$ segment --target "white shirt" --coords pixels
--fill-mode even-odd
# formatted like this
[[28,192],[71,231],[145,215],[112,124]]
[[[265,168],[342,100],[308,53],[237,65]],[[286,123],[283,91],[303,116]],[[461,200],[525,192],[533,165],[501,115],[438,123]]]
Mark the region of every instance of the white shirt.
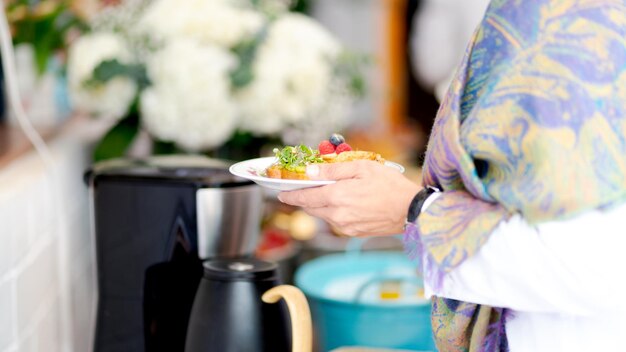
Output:
[[[534,226],[529,225],[521,216],[517,215],[499,225],[479,252],[444,277],[442,286],[437,291],[430,282],[425,282],[426,296],[435,295],[470,302],[511,309],[514,316],[507,321],[506,330],[511,352],[606,351],[626,351],[626,253],[626,204],[610,210],[589,212],[569,220],[549,222]],[[427,200],[426,208],[439,194],[435,194]]]

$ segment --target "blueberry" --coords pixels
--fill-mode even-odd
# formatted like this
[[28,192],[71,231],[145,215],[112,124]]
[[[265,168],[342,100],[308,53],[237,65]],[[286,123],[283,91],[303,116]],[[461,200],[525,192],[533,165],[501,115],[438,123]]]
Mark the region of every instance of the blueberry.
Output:
[[345,142],[345,138],[340,134],[336,133],[334,133],[330,136],[329,140],[333,145],[337,146]]

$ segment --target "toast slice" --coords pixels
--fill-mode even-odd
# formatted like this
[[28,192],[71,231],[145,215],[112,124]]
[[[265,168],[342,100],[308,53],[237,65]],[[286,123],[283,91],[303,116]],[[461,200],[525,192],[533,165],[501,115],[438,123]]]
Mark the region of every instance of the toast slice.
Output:
[[[380,154],[369,151],[346,151],[339,154],[329,154],[321,156],[325,163],[348,162],[358,160],[372,160],[383,164],[385,160]],[[309,179],[304,172],[290,171],[280,165],[277,162],[266,169],[266,176],[271,178],[282,179],[305,180]]]
[[346,162],[358,160],[370,160],[375,161],[380,163],[384,163],[385,159],[379,154],[374,152],[368,151],[359,151],[346,151],[339,154],[329,154],[321,156],[325,162],[333,163],[342,162]]
[[305,180],[309,179],[304,172],[299,172],[287,170],[287,169],[282,167],[278,164],[274,164],[266,169],[266,176],[271,178],[282,179]]

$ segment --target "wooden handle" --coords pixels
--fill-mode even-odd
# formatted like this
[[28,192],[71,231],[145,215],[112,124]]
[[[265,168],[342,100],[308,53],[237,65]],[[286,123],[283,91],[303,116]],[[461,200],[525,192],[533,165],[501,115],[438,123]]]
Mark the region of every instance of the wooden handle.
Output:
[[280,285],[269,290],[262,295],[262,300],[267,303],[276,303],[282,298],[286,301],[290,315],[292,330],[292,352],[312,352],[312,327],[311,316],[309,306],[305,296],[302,291],[295,287],[290,285]]

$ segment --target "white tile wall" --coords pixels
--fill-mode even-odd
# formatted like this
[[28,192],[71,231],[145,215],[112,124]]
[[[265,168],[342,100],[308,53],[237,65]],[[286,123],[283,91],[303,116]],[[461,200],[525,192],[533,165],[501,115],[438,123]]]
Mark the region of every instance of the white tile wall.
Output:
[[[12,227],[12,222],[10,222],[11,216],[9,213],[8,208],[4,211],[0,212],[0,278],[4,277],[13,265],[14,261],[13,256],[14,247],[13,242],[13,236],[9,236],[8,232],[10,227]],[[0,309],[0,315],[4,312]]]
[[6,282],[0,284],[0,350],[7,349],[15,337],[15,318],[12,311],[15,300],[14,294],[13,283],[7,280]]
[[17,311],[18,331],[23,331],[30,326],[38,323],[35,319],[37,314],[40,310],[45,309],[44,304],[50,304],[51,300],[49,296],[57,297],[59,290],[59,272],[57,246],[56,241],[47,241],[34,246],[27,260],[32,258],[32,262],[26,264],[19,274],[15,277],[17,290]]
[[[37,338],[39,350],[44,350],[47,352],[61,352],[61,331],[58,323],[60,320],[60,303],[58,299],[55,299],[44,314],[42,319],[36,329]],[[87,351],[90,349],[83,349],[81,350],[74,348],[75,351]],[[43,345],[43,344],[45,344],[45,349]]]
[[[37,352],[38,350],[38,341],[36,336],[31,332],[32,333],[25,333],[19,341],[19,343],[17,349],[20,352]],[[41,346],[44,347],[46,346]]]
[[91,338],[94,324],[95,286],[93,246],[89,224],[88,193],[81,177],[89,161],[84,142],[76,138],[76,131],[68,130],[50,145],[58,171],[58,177],[51,178],[52,173],[34,152],[19,159],[0,171],[0,352],[87,352],[91,350]]

